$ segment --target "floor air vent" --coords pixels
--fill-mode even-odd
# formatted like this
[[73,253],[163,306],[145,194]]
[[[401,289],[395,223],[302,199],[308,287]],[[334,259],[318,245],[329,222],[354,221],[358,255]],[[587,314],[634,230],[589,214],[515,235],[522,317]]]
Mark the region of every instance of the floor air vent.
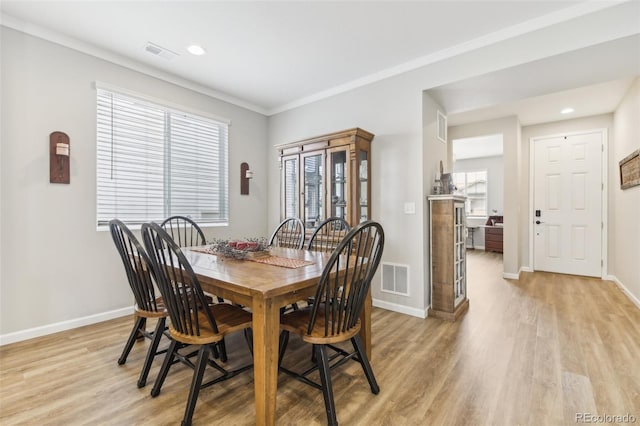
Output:
[[407,296],[409,296],[409,266],[405,265],[388,263],[382,263],[382,292],[397,294]]

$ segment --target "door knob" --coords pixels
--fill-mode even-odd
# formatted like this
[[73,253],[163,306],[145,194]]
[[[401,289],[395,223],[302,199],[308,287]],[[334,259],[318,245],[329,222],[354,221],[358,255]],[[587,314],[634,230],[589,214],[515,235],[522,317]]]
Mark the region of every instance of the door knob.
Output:
[[539,224],[544,223],[539,220],[535,220],[537,221],[535,223],[539,225]]

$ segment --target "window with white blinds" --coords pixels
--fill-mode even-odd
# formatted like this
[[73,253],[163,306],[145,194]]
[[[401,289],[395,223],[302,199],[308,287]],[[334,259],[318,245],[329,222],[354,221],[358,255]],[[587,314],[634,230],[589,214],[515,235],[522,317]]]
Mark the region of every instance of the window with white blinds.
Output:
[[487,170],[480,171],[460,172],[453,173],[453,182],[458,191],[466,196],[465,209],[468,217],[487,217],[487,204],[488,198],[487,191],[488,187],[487,182]]
[[116,218],[133,225],[151,221],[159,222],[170,216],[181,215],[189,217],[199,223],[228,223],[228,124],[208,118],[181,111],[130,96],[98,88],[97,93],[97,225],[106,226],[111,219]]

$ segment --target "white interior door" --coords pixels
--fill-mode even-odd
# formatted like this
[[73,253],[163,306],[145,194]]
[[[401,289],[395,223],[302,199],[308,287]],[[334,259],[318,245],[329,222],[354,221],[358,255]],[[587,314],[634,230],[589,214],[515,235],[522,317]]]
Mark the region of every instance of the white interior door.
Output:
[[534,270],[590,276],[602,276],[602,193],[603,187],[602,176],[603,134],[599,132],[534,140]]

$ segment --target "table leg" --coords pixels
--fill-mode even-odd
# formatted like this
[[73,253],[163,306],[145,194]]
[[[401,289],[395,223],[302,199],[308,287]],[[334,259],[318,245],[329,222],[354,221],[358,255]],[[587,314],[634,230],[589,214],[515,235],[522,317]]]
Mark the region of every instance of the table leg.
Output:
[[256,418],[256,424],[274,426],[275,424],[277,387],[278,365],[279,322],[280,312],[279,307],[274,306],[271,300],[261,300],[253,304],[253,333],[254,355],[254,371]]

